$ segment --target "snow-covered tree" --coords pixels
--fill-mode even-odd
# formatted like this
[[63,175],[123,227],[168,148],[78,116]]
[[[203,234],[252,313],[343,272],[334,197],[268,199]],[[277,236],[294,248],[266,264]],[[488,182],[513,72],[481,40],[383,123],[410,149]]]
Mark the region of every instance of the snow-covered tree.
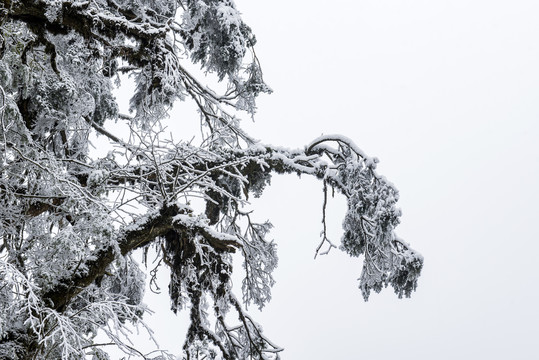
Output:
[[[291,173],[310,175],[320,180],[326,197],[330,188],[343,194],[348,202],[341,249],[354,257],[364,257],[360,285],[364,298],[390,284],[399,296],[409,296],[416,287],[423,258],[393,233],[401,212],[395,207],[399,192],[375,171],[377,160],[364,154],[351,140],[342,136],[322,136],[301,149],[290,150],[257,142],[241,129],[238,115],[254,113],[256,96],[269,91],[253,48],[256,41],[251,29],[243,22],[232,0],[1,0],[0,9],[0,359],[107,359],[106,348],[93,341],[99,330],[127,354],[142,355],[125,340],[127,326],[139,323],[147,310],[143,302],[146,270],[131,258],[133,251],[153,249],[160,259],[157,265],[171,268],[169,289],[172,311],[185,310],[191,320],[184,346],[183,358],[262,359],[278,358],[281,349],[270,341],[244,308],[247,303],[262,308],[269,299],[277,260],[275,244],[266,237],[272,225],[255,222],[245,208],[250,196],[260,197],[274,174]],[[177,141],[163,134],[162,122],[176,101],[195,101],[202,129],[200,143]],[[136,83],[128,114],[121,114],[112,92],[122,76],[130,76]],[[232,292],[231,278],[234,252],[243,257],[244,279],[240,298]],[[186,69],[190,61],[218,80],[221,92],[206,87]],[[90,152],[89,138],[93,133],[108,140],[115,149],[102,158]],[[326,238],[325,207],[319,254],[337,246]],[[128,125],[129,134],[113,134],[108,125],[117,121]],[[154,359],[173,357],[164,353],[152,355]]]

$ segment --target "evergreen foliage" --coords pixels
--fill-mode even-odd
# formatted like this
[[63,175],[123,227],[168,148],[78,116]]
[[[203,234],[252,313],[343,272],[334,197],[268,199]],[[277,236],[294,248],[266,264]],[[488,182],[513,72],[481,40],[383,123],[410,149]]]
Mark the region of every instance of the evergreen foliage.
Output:
[[[399,296],[409,296],[416,287],[423,258],[393,233],[401,212],[395,207],[399,192],[375,171],[377,160],[368,157],[344,136],[322,136],[301,149],[291,150],[258,143],[241,129],[238,113],[254,114],[257,95],[272,92],[263,80],[262,71],[253,49],[256,40],[250,28],[243,22],[232,0],[1,0],[0,11],[0,359],[108,359],[106,348],[93,341],[99,329],[126,354],[142,355],[124,339],[126,325],[140,322],[147,309],[143,302],[145,273],[131,257],[133,250],[153,248],[171,272],[169,292],[173,311],[186,310],[191,321],[182,356],[187,359],[275,359],[282,349],[270,341],[242,306],[252,303],[261,308],[271,299],[272,271],[277,265],[276,245],[266,238],[272,224],[254,222],[242,208],[250,196],[261,197],[273,174],[292,173],[311,175],[321,180],[326,194],[330,186],[348,198],[341,249],[353,256],[365,256],[360,285],[364,298],[390,284]],[[198,105],[203,137],[200,145],[167,139],[159,126],[174,103],[190,99]],[[131,114],[121,114],[112,92],[121,74],[133,77],[137,86],[131,97]],[[227,85],[222,95],[202,85],[183,65],[190,60]],[[241,301],[231,292],[232,253],[242,254],[244,271]],[[88,137],[94,133],[106,138],[117,150],[100,159],[91,154]],[[128,123],[131,134],[119,136],[106,128],[112,122]],[[318,253],[325,253],[335,246],[327,239],[324,208],[324,225]],[[202,198],[206,210],[197,212],[191,202]],[[153,354],[154,359],[174,358],[172,354]]]

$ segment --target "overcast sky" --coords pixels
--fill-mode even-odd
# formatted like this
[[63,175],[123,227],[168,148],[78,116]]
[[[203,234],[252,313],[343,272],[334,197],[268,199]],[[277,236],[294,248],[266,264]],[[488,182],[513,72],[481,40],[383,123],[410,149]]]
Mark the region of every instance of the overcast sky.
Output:
[[[375,295],[365,304],[357,287],[361,266],[360,259],[350,259],[338,250],[313,260],[321,228],[322,184],[312,179],[290,176],[274,177],[273,185],[253,207],[259,220],[270,219],[275,226],[272,236],[278,244],[280,264],[275,273],[273,300],[261,313],[251,308],[252,316],[263,325],[267,336],[285,349],[282,359],[394,359],[530,359],[536,355],[539,318],[539,232],[537,228],[539,193],[539,126],[539,1],[414,0],[292,1],[236,0],[236,5],[258,37],[256,51],[274,95],[261,97],[255,123],[245,120],[246,131],[263,142],[290,147],[302,147],[320,134],[341,133],[353,139],[367,154],[380,158],[378,170],[399,188],[403,217],[397,233],[426,257],[417,292],[409,299],[398,299],[389,288]],[[152,303],[169,322],[158,327],[157,334],[162,346],[178,353],[184,340],[176,325],[188,322],[186,311],[174,318],[169,311],[165,285],[161,303],[152,299]],[[336,242],[340,237],[345,202],[338,197],[331,201],[331,235]]]

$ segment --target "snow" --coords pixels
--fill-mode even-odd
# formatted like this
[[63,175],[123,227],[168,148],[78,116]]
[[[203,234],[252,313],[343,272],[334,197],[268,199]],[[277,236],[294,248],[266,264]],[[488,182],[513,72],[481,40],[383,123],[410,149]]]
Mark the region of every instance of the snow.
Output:
[[315,149],[318,144],[330,141],[334,141],[345,144],[354,152],[359,156],[364,159],[368,159],[369,158],[350,138],[343,135],[334,134],[330,135],[323,135],[313,140],[310,144],[305,147],[308,149]]

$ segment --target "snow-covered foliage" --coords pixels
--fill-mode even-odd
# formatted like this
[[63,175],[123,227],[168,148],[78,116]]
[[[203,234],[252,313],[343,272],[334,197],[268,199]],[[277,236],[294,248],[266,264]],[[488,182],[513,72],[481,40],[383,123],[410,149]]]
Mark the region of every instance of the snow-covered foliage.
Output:
[[[107,359],[107,346],[114,345],[132,356],[142,356],[128,338],[127,323],[140,324],[147,309],[143,302],[146,273],[131,257],[133,250],[154,248],[160,259],[157,266],[168,266],[172,272],[169,287],[172,311],[187,311],[191,322],[182,356],[187,359],[277,359],[281,349],[264,336],[262,329],[243,308],[252,303],[261,309],[271,298],[272,272],[277,265],[276,245],[268,239],[271,223],[256,223],[244,208],[250,196],[261,197],[273,174],[292,173],[311,175],[321,180],[326,193],[330,186],[349,199],[341,248],[352,256],[365,256],[360,286],[366,300],[371,290],[379,291],[390,284],[399,296],[409,296],[416,286],[423,258],[393,233],[401,212],[395,207],[399,195],[393,185],[375,172],[376,160],[365,156],[348,137],[324,135],[302,149],[293,150],[257,143],[240,128],[239,114],[243,111],[254,115],[257,95],[272,92],[264,82],[259,62],[252,50],[256,40],[231,0],[91,0],[17,0],[0,2],[0,359]],[[198,106],[203,140],[198,146],[164,137],[160,125],[174,101],[191,99]],[[121,114],[112,92],[120,75],[130,75],[137,83],[131,98],[131,114]],[[227,85],[223,95],[201,84],[184,66],[189,60]],[[93,132],[105,137],[117,149],[101,159],[91,155],[88,138]],[[232,291],[233,252],[242,255],[244,277],[240,301]],[[111,121],[127,123],[130,135],[112,134],[106,127]],[[322,254],[337,246],[326,238],[325,207],[322,240],[316,252]],[[109,336],[110,343],[94,343],[98,330]],[[191,202],[202,198],[206,208],[198,214]],[[153,354],[154,359],[174,358],[175,354]],[[148,280],[156,281],[153,270]]]

